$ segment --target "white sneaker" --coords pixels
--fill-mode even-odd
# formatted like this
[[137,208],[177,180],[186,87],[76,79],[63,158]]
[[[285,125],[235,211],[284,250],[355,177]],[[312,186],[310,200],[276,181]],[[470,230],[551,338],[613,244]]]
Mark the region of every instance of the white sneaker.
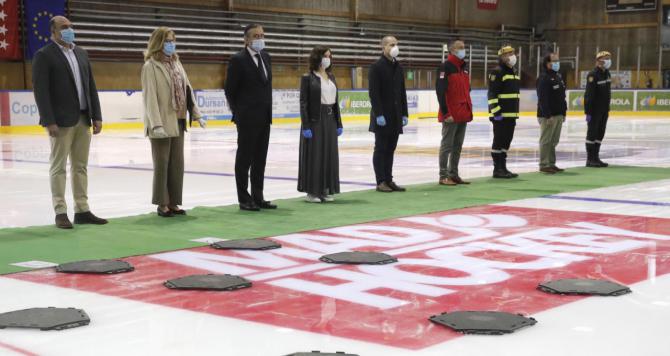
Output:
[[309,194],[307,194],[305,198],[306,203],[307,202],[314,203],[321,203],[321,199],[319,197]]
[[326,195],[322,197],[323,201],[326,202],[333,202],[335,199],[333,195]]

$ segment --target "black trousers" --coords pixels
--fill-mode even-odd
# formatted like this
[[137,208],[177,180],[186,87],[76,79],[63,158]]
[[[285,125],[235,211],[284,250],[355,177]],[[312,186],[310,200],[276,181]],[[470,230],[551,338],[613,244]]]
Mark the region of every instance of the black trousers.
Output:
[[516,123],[515,119],[504,118],[503,120],[497,121],[493,120],[493,134],[494,134],[492,146],[492,151],[501,151],[505,152],[509,150],[514,134]]
[[[266,125],[258,126],[253,126],[237,125],[238,136],[237,141],[237,149],[235,165],[235,174],[238,198],[239,203],[259,203],[264,200],[263,193],[264,178],[270,133],[270,123]],[[248,191],[249,177],[251,184],[251,195]]]
[[393,177],[392,173],[393,167],[394,155],[397,145],[400,133],[397,131],[383,131],[381,132],[375,132],[375,144],[373,156],[373,163],[377,184],[381,184],[383,181],[389,183],[393,181]]
[[600,144],[604,138],[608,119],[608,113],[604,113],[602,114],[596,114],[592,115],[591,120],[587,125],[587,133],[586,140],[588,144],[596,143]]

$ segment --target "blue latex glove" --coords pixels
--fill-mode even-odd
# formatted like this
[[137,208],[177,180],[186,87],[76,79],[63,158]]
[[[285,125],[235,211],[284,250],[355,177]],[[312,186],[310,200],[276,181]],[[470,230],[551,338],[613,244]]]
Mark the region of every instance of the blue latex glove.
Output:
[[590,123],[590,122],[592,118],[592,116],[587,114],[586,117],[586,122],[589,123]]
[[403,116],[402,119],[402,125],[403,127],[407,125],[409,121],[408,118],[409,117]]
[[502,121],[503,118],[502,115],[497,115],[492,118],[496,121]]
[[312,130],[310,129],[306,129],[302,130],[302,135],[307,139],[311,139],[313,136]]
[[343,128],[337,128],[337,136],[341,136],[343,132]]
[[382,115],[383,116],[379,116],[376,118],[376,122],[378,126],[386,126],[386,121],[384,116]]

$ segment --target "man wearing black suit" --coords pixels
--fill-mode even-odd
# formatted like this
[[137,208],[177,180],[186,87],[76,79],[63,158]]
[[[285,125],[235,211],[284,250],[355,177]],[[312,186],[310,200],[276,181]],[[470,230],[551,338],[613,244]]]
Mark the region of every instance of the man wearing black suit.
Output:
[[397,185],[393,180],[393,169],[394,153],[396,149],[399,137],[403,132],[403,127],[408,124],[408,108],[404,78],[404,71],[397,59],[399,53],[398,40],[393,36],[385,36],[381,42],[383,52],[379,60],[371,65],[369,72],[369,94],[371,105],[370,123],[369,130],[375,133],[375,141],[373,161],[377,184],[376,190],[382,192],[404,192],[405,188]]
[[[245,48],[231,57],[228,66],[225,84],[225,94],[232,113],[232,121],[236,124],[238,133],[235,173],[239,205],[241,210],[258,211],[262,209],[277,209],[276,205],[264,200],[263,191],[264,177],[272,117],[272,82],[271,59],[268,53],[264,49],[264,30],[259,24],[251,24],[244,28],[244,36]],[[251,195],[248,191],[249,177],[251,184]]]
[[49,133],[51,146],[50,161],[50,181],[53,204],[56,216],[55,221],[58,228],[69,229],[73,227],[67,215],[67,205],[64,197],[66,182],[66,164],[69,156],[71,163],[72,188],[75,204],[74,224],[106,224],[107,220],[99,218],[92,214],[88,206],[87,185],[87,173],[88,159],[91,140],[91,125],[95,134],[99,134],[102,129],[101,110],[97,90],[86,50],[74,45],[74,32],[71,22],[63,16],[57,16],[50,19],[51,43],[37,51],[33,59],[32,74],[34,95],[40,116],[40,123]]

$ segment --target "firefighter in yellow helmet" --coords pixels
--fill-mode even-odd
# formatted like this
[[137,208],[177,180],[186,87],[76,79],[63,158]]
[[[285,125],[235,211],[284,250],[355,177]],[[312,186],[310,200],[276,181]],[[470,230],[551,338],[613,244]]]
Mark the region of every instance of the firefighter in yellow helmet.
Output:
[[519,116],[520,86],[520,78],[518,73],[514,70],[517,60],[514,47],[509,46],[504,46],[498,51],[499,61],[499,67],[490,73],[488,80],[488,100],[490,119],[493,125],[493,130],[494,136],[491,151],[491,155],[494,163],[493,178],[516,178],[518,175],[509,171],[506,165],[507,153],[510,147],[512,141],[517,120]]

